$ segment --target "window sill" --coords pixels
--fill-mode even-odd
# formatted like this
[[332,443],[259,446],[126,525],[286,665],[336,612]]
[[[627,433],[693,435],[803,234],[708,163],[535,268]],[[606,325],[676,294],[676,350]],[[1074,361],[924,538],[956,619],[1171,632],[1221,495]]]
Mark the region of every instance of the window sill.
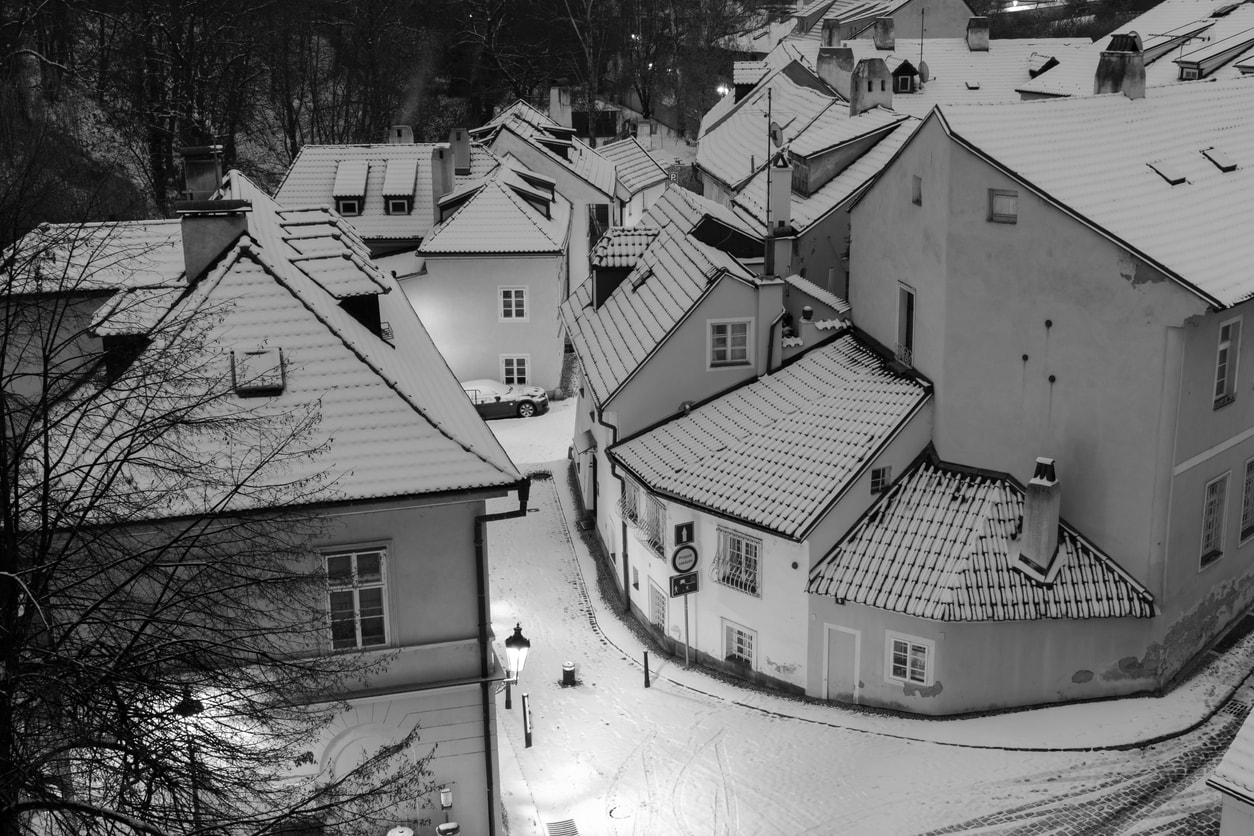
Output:
[[1204,569],[1221,559],[1223,555],[1222,550],[1213,550],[1201,555],[1200,562],[1200,569]]
[[1216,410],[1231,404],[1235,401],[1235,394],[1226,394],[1226,395],[1216,398],[1213,405],[1213,409]]
[[750,367],[752,364],[748,361],[735,361],[737,362],[717,363],[711,363],[708,367],[709,370],[713,370]]

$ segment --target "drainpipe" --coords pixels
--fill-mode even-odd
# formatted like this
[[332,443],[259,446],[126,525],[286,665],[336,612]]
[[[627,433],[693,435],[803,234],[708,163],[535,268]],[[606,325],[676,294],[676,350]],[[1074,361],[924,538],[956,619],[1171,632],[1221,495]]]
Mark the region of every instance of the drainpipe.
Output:
[[[620,512],[620,539],[623,567],[623,614],[630,616],[631,612],[630,601],[630,582],[629,563],[627,543],[627,528],[626,519]],[[609,446],[616,444],[618,439],[618,428],[604,421],[603,412],[598,406],[596,419],[597,423],[611,432],[612,440]],[[608,448],[606,457],[612,476],[618,481],[620,488],[620,498],[626,495],[625,481],[608,455]]]
[[[776,338],[777,330],[787,312],[786,308],[781,308],[780,312],[772,322],[768,332],[768,341],[767,354],[766,375],[772,374],[774,370],[774,354],[775,348],[778,343]],[[781,361],[783,352],[781,344]]]
[[481,699],[488,811],[488,836],[496,836],[497,796],[493,777],[494,765],[493,756],[491,716],[492,683],[489,679],[491,672],[489,645],[490,626],[486,555],[486,524],[490,522],[525,517],[531,484],[530,477],[525,477],[514,486],[518,493],[519,507],[513,511],[491,514],[476,515],[474,526],[474,541],[478,603],[479,637],[481,656]]

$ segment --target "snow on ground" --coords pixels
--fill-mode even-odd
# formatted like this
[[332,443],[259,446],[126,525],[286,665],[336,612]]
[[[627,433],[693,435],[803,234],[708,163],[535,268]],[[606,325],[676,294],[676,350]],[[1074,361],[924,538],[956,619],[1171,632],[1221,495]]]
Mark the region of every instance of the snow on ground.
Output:
[[[1122,774],[1132,781],[1146,769],[1148,753],[1083,750],[1138,742],[1188,729],[1208,716],[1250,671],[1254,642],[1249,637],[1168,696],[1090,703],[958,720],[921,720],[809,703],[716,680],[698,668],[683,670],[682,659],[652,658],[652,688],[643,687],[642,644],[614,607],[599,596],[592,554],[567,527],[576,505],[567,480],[566,451],[573,427],[575,400],[557,402],[549,415],[489,423],[523,471],[551,470],[553,479],[537,478],[528,517],[490,525],[493,629],[503,639],[520,622],[533,647],[508,712],[498,696],[502,788],[511,834],[546,834],[543,824],[571,820],[581,834],[905,834],[945,827],[1050,798],[1072,776],[1092,776],[1093,783]],[[535,746],[524,748],[520,693],[530,695]],[[575,663],[579,687],[561,688],[562,664]]]

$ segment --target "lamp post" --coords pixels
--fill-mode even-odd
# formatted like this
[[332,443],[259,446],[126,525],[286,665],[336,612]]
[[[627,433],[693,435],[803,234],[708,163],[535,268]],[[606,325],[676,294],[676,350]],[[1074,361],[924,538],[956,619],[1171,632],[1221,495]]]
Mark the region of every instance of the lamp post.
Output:
[[531,643],[522,633],[520,624],[516,624],[514,632],[504,643],[506,649],[507,663],[507,676],[505,680],[505,708],[508,710],[512,709],[511,684],[517,681],[519,675],[524,667]]
[[[199,833],[201,826],[201,815],[199,794],[198,767],[194,731],[189,729],[187,743],[191,793],[193,830]],[[184,686],[181,700],[172,709],[173,713],[182,718],[188,719],[201,713],[205,709],[201,700],[192,697],[189,687]]]

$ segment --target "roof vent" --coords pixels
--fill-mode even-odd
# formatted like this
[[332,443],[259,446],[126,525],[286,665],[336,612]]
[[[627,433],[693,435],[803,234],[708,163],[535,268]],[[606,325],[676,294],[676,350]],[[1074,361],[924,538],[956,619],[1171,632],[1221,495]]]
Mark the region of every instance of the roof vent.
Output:
[[1236,170],[1237,166],[1236,162],[1229,157],[1226,153],[1214,147],[1210,147],[1201,151],[1203,155],[1221,171],[1226,173]]
[[255,397],[277,395],[283,391],[285,382],[282,351],[278,348],[261,348],[244,352],[232,352],[232,360],[235,392],[242,397]]
[[1187,179],[1184,173],[1174,165],[1164,161],[1146,163],[1148,167],[1161,177],[1168,183],[1173,186],[1186,183]]

